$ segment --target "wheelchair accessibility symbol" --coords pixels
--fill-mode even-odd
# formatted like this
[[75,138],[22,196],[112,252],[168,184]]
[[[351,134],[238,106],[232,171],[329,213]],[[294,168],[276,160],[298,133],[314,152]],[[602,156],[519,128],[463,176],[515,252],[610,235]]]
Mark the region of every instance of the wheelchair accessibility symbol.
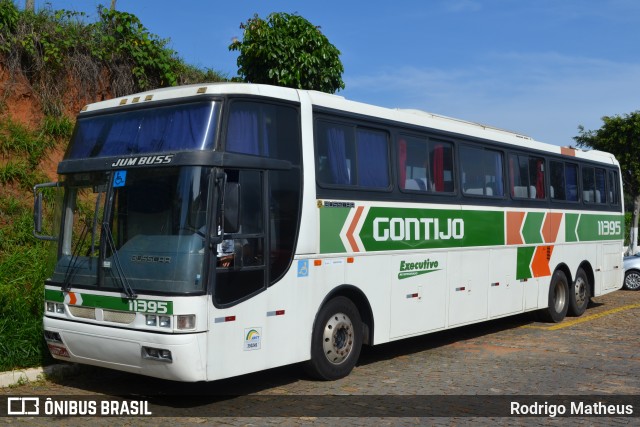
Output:
[[299,260],[298,263],[297,273],[297,277],[307,277],[309,274],[309,264],[308,260]]
[[117,171],[114,173],[113,186],[114,188],[118,187],[122,187],[125,186],[126,180],[126,171]]

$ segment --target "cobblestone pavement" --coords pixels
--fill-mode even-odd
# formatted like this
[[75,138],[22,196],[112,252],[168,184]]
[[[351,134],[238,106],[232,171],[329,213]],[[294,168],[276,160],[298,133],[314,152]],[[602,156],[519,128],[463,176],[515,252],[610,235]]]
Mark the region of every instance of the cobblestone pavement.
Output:
[[[91,367],[79,367],[74,374],[0,390],[1,396],[40,396],[148,400],[157,413],[183,416],[151,417],[10,417],[0,418],[0,423],[9,425],[68,426],[91,424],[95,426],[128,425],[160,426],[167,425],[334,425],[338,423],[349,426],[372,425],[566,425],[638,425],[640,408],[640,292],[620,291],[595,299],[585,314],[578,318],[568,317],[558,325],[537,322],[534,314],[527,314],[364,349],[358,365],[347,378],[331,382],[321,382],[308,379],[297,365],[210,383],[183,384]],[[578,401],[591,395],[627,395],[632,404],[635,417],[585,417],[581,418],[543,417],[464,417],[466,411],[477,414],[477,405],[501,405],[525,395],[539,395],[542,403],[553,395],[584,395],[569,397]],[[421,408],[426,405],[439,415],[450,410],[455,417],[425,418]],[[291,416],[253,417],[260,413],[262,407],[266,413]],[[499,396],[484,399],[472,395]]]

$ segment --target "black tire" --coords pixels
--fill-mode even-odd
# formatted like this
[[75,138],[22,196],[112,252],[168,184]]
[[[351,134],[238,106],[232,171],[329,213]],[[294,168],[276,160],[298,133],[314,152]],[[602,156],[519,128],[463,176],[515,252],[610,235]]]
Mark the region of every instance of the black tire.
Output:
[[347,297],[337,297],[332,299],[323,306],[317,314],[312,333],[311,344],[311,360],[307,361],[306,369],[308,373],[314,377],[324,380],[335,380],[347,376],[352,370],[358,360],[362,345],[363,335],[362,321],[358,311],[354,304]]
[[569,288],[568,281],[565,274],[562,271],[558,270],[553,274],[549,288],[548,303],[548,307],[541,312],[543,319],[549,322],[557,323],[563,320],[567,313],[569,305]]
[[569,300],[569,310],[570,314],[577,317],[582,315],[588,306],[591,294],[590,291],[590,285],[585,271],[581,268],[579,268],[576,274],[575,281],[570,285]]
[[640,289],[640,272],[636,270],[628,270],[625,274],[623,285],[624,289],[631,290],[636,290],[636,291]]

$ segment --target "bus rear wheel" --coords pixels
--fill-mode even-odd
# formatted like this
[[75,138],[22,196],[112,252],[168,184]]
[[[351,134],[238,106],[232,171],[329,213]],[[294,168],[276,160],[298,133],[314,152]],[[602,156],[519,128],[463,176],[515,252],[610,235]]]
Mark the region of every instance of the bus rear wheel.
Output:
[[582,268],[579,268],[577,272],[575,282],[571,285],[569,295],[569,312],[574,316],[581,316],[585,311],[588,305],[590,297],[590,287],[586,273]]
[[312,334],[311,349],[311,360],[307,362],[307,372],[317,378],[325,380],[335,380],[347,376],[356,364],[361,350],[363,335],[362,321],[358,311],[354,304],[347,297],[337,297],[332,299],[322,307],[317,316]]
[[565,274],[562,271],[558,270],[554,272],[551,280],[548,297],[548,307],[541,312],[543,319],[549,322],[558,323],[564,319],[567,313],[569,305],[569,288],[568,281]]

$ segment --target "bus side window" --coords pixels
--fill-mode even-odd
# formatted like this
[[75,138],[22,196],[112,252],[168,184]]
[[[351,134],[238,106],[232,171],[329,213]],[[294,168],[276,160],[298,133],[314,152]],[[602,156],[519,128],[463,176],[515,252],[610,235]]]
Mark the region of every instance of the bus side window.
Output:
[[430,178],[428,149],[427,140],[423,138],[413,137],[403,137],[398,141],[399,155],[400,184],[403,189],[423,192],[432,191],[432,181]]
[[511,196],[515,198],[546,199],[545,170],[545,163],[543,158],[521,155],[510,154],[509,157],[509,181]]
[[608,186],[609,192],[609,196],[608,200],[610,204],[615,205],[619,205],[619,199],[618,176],[617,172],[613,171],[608,172],[609,181]]
[[353,156],[349,149],[351,144],[347,142],[348,129],[344,126],[326,123],[320,123],[319,139],[317,148],[318,152],[316,156],[316,167],[318,171],[317,178],[320,183],[336,185],[346,185],[351,184],[352,176],[352,162]]
[[387,133],[379,130],[358,127],[354,125],[344,125],[330,122],[318,121],[316,137],[316,178],[318,183],[323,184],[343,186],[356,186],[380,189],[388,189],[390,181],[389,176],[389,154]]
[[550,195],[552,200],[556,200],[561,201],[566,200],[566,196],[565,191],[566,187],[565,182],[565,174],[564,163],[560,162],[552,161],[550,163]]
[[591,167],[582,167],[582,195],[584,203],[596,203],[595,184],[595,168]]
[[453,192],[455,187],[453,181],[453,147],[451,143],[419,137],[403,136],[398,141],[399,177],[399,184],[402,189],[425,192]]
[[595,198],[595,203],[602,204],[607,204],[606,179],[606,175],[605,170],[600,168],[595,168],[595,190],[594,194]]
[[231,104],[230,112],[228,117],[226,149],[232,152],[288,160],[297,166],[300,162],[299,126],[295,125],[299,122],[297,109],[291,107],[266,103],[247,102],[235,100]]
[[[431,170],[431,176],[433,180],[433,190],[436,192],[454,192],[453,173],[453,147],[451,143],[440,141],[435,141],[431,140],[429,144],[429,154]],[[501,183],[498,187],[502,187]]]
[[464,195],[480,195],[496,197],[502,197],[504,194],[503,179],[503,164],[502,153],[494,150],[463,146],[460,146],[460,159],[462,178],[462,190]]
[[358,163],[357,168],[357,185],[372,188],[389,188],[389,180],[388,140],[386,132],[368,129],[356,129],[356,147]]
[[565,177],[567,189],[567,195],[566,200],[575,202],[579,201],[578,186],[578,166],[575,164],[571,164],[565,163]]

